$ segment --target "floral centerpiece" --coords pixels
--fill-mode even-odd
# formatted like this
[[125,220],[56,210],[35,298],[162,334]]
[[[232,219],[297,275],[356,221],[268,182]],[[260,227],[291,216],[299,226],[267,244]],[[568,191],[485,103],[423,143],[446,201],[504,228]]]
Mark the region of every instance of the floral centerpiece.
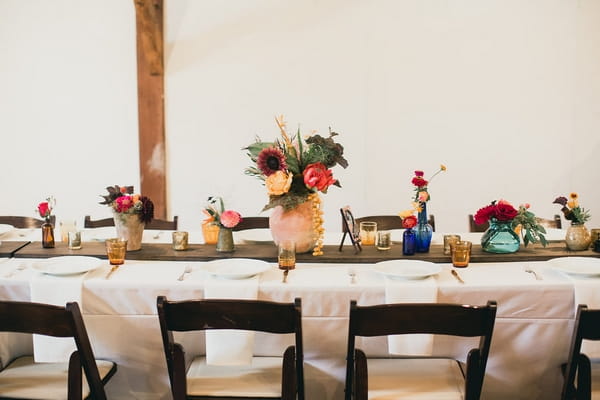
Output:
[[530,211],[530,204],[521,204],[517,210],[510,202],[501,199],[479,209],[474,216],[474,222],[479,225],[487,223],[490,225],[482,237],[481,244],[484,251],[496,253],[509,253],[518,251],[521,239],[518,234],[520,233],[525,247],[530,243],[535,243],[539,242],[544,246],[548,245],[544,235],[546,232],[544,227],[540,225],[534,213]]
[[138,194],[134,194],[134,186],[125,186],[121,187],[116,185],[107,187],[108,195],[100,195],[104,199],[99,204],[107,205],[111,208],[118,236],[128,240],[127,251],[140,250],[143,231],[145,224],[151,222],[154,217],[154,204],[148,197]]
[[[239,212],[232,210],[226,210],[222,198],[217,196],[212,196],[208,198],[207,203],[203,211],[207,218],[203,223],[203,232],[206,244],[212,244],[216,243],[216,250],[220,252],[229,252],[234,250],[234,245],[232,231],[231,229],[238,225],[243,220]],[[216,242],[214,239],[214,231],[211,231],[210,227],[216,228],[217,235]]]
[[[283,115],[275,118],[282,137],[273,141],[263,141],[257,138],[255,142],[244,148],[253,163],[251,167],[246,168],[245,174],[259,178],[264,184],[270,200],[262,211],[275,208],[270,220],[271,229],[276,243],[287,234],[276,229],[280,224],[273,220],[282,215],[290,216],[291,212],[305,206],[312,213],[311,240],[307,247],[300,239],[296,240],[297,252],[305,252],[316,242],[313,252],[314,255],[321,255],[321,251],[323,232],[319,193],[327,193],[329,186],[341,186],[338,180],[334,178],[331,168],[337,165],[347,168],[348,162],[343,156],[343,146],[333,140],[338,134],[330,130],[327,138],[314,133],[306,138],[302,138],[299,130],[295,135],[288,134]],[[302,230],[297,224],[284,223],[289,229]]]
[[426,204],[431,198],[428,188],[430,183],[438,174],[447,170],[446,166],[441,164],[439,169],[433,174],[429,180],[425,179],[423,171],[419,170],[414,171],[414,176],[411,181],[414,186],[415,195],[412,204],[412,208],[398,213],[403,220],[415,213],[418,215],[415,236],[416,252],[425,252],[429,251],[433,230],[433,228],[428,224]]
[[46,197],[46,201],[39,203],[37,207],[37,211],[41,217],[45,221],[41,228],[42,228],[42,248],[55,248],[54,230],[52,225],[51,220],[52,211],[55,205],[55,199],[51,196],[47,198]]
[[558,197],[552,202],[562,206],[561,210],[566,219],[571,221],[571,225],[567,230],[565,239],[567,247],[571,250],[579,251],[587,249],[591,242],[591,236],[584,224],[591,218],[590,212],[579,205],[577,193],[573,192],[569,196],[570,200],[563,196]]

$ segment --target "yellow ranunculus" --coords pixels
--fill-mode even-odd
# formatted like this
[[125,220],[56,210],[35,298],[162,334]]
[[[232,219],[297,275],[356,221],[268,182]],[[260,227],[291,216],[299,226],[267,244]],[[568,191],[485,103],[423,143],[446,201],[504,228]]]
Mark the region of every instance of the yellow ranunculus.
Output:
[[290,188],[292,181],[293,174],[279,170],[274,173],[268,176],[265,182],[266,187],[269,195],[281,195],[288,192]]
[[409,209],[411,210],[406,210],[402,211],[398,214],[400,218],[404,219],[405,218],[411,215],[413,215],[414,211],[415,210]]

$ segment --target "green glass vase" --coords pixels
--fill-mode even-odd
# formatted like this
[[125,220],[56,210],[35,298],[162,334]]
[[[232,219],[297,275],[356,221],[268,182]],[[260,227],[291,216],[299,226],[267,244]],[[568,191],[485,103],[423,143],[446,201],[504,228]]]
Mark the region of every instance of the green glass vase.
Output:
[[499,221],[492,217],[489,222],[489,227],[483,234],[481,241],[482,250],[491,253],[513,253],[519,250],[520,246],[520,238],[516,232],[512,229],[512,220],[508,221]]

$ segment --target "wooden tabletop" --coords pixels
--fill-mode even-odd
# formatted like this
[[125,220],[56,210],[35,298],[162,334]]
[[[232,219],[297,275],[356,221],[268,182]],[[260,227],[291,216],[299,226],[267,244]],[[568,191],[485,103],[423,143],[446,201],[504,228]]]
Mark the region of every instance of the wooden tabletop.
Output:
[[[178,261],[207,261],[225,258],[249,258],[260,259],[270,262],[277,262],[277,248],[271,244],[236,244],[234,252],[226,253],[217,252],[214,245],[190,244],[188,250],[182,251],[175,251],[170,244],[143,243],[140,250],[127,252],[126,259],[137,260]],[[351,245],[345,245],[340,253],[337,245],[327,245],[323,247],[323,255],[314,257],[311,253],[297,254],[297,263],[372,263],[394,259],[409,259],[429,261],[439,263],[451,263],[450,256],[443,254],[443,245],[432,245],[429,252],[406,256],[402,255],[402,248],[401,244],[395,244],[390,250],[380,251],[373,246],[363,246],[362,252],[356,253]],[[485,262],[541,261],[563,256],[600,257],[600,253],[589,250],[575,252],[567,250],[564,243],[550,243],[546,248],[538,244],[526,247],[522,246],[518,252],[509,254],[498,254],[483,252],[479,244],[473,244],[471,259],[472,263]],[[107,259],[104,242],[83,242],[81,250],[69,250],[65,243],[58,242],[55,248],[49,249],[42,248],[41,242],[3,242],[0,248],[0,256],[7,257],[1,254],[11,251],[17,258],[45,258],[58,256],[71,255],[92,256]]]

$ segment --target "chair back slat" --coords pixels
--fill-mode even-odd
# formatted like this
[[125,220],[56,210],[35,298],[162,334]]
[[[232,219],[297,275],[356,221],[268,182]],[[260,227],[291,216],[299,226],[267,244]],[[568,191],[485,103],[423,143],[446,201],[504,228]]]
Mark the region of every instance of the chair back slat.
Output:
[[[159,219],[153,219],[150,223],[145,224],[145,229],[164,230],[178,230],[178,216],[174,216],[172,221]],[[84,218],[84,228],[92,228],[107,227],[114,226],[114,218],[105,218],[96,220],[92,220],[90,216],[86,215]]]
[[[360,222],[370,221],[377,223],[377,230],[385,230],[404,229],[402,225],[402,219],[397,215],[376,215],[372,216],[367,216],[354,219],[358,228]],[[432,227],[433,231],[435,231],[435,217],[432,215],[428,215],[428,222]],[[347,232],[346,226],[342,219],[342,232]]]
[[269,229],[269,217],[243,217],[240,223],[231,229],[234,231],[241,231],[251,229]]
[[[19,216],[0,216],[0,224],[8,224],[13,226],[19,229],[27,229],[40,228],[45,221],[44,220],[31,217]],[[55,225],[56,219],[56,215],[51,215],[49,219],[51,224]]]

